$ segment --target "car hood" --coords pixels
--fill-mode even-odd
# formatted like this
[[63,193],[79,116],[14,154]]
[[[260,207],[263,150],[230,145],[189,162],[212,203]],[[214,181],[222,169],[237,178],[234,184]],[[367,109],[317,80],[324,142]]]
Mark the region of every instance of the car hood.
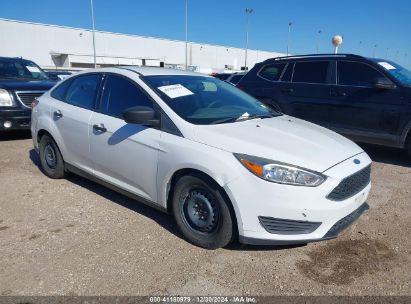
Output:
[[269,159],[301,167],[319,172],[323,172],[335,165],[363,151],[359,146],[342,136],[332,131],[308,122],[289,116],[285,115],[267,119],[256,119],[234,123],[202,126],[195,126],[192,140],[233,153],[240,153]]
[[2,79],[0,77],[0,88],[8,90],[35,90],[46,91],[53,87],[56,83],[55,81],[47,80],[32,80]]

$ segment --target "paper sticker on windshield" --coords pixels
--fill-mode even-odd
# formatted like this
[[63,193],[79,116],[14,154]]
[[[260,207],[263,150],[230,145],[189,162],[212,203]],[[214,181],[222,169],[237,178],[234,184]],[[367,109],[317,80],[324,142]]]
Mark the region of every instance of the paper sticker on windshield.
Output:
[[396,68],[390,64],[386,62],[379,62],[377,63],[386,69],[389,70],[395,70]]
[[191,95],[195,94],[183,86],[179,84],[174,84],[176,85],[170,85],[158,87],[158,89],[164,93],[169,97],[173,99],[180,97]]
[[35,73],[41,73],[41,71],[39,70],[40,69],[34,66],[26,66],[26,67],[30,72]]

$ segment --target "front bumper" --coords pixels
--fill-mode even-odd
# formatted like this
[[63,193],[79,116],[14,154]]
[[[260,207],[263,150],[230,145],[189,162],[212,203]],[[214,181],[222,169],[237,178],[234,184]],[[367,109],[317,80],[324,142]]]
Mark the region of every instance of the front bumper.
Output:
[[360,206],[360,207],[350,214],[343,218],[333,225],[329,231],[325,235],[325,236],[319,239],[295,240],[297,241],[288,240],[288,241],[260,239],[252,238],[241,236],[239,237],[239,241],[244,244],[255,245],[286,245],[303,244],[311,242],[315,242],[333,239],[335,239],[339,234],[341,232],[347,228],[359,218],[365,211],[369,209],[369,205],[366,202]]
[[0,131],[13,130],[26,130],[30,129],[31,115],[31,109],[8,109],[0,108]]
[[[367,154],[361,153],[323,172],[327,176],[327,180],[321,185],[317,187],[303,187],[286,185],[267,182],[247,172],[247,173],[227,184],[224,188],[233,203],[237,218],[240,242],[248,244],[275,245],[298,244],[335,238],[344,229],[354,222],[368,207],[367,200],[371,187],[371,182],[358,193],[342,201],[333,201],[325,197],[346,177],[369,166],[371,162]],[[283,232],[274,232],[277,227],[288,229],[287,233]],[[260,218],[272,219],[265,227]],[[353,162],[353,158],[361,160],[361,166]],[[297,226],[291,226],[293,220]],[[314,228],[309,228],[312,223]]]

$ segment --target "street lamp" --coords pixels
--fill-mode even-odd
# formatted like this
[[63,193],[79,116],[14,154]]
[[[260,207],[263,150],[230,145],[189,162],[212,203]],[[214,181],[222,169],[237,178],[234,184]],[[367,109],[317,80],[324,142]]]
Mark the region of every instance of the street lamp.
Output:
[[290,48],[291,36],[291,28],[293,23],[290,21],[288,24],[288,34],[287,49],[287,57],[290,53],[289,52]]
[[188,0],[185,0],[185,70],[189,69],[188,68]]
[[376,45],[375,43],[373,50],[373,56],[375,59],[376,53],[377,43]]
[[96,68],[96,55],[95,38],[95,24],[94,13],[94,9],[93,0],[90,0],[91,9],[92,25],[92,29],[93,47],[93,54],[94,64],[94,68]]
[[362,45],[363,42],[361,41],[359,41],[359,53],[361,53]]
[[319,52],[319,45],[320,35],[322,32],[322,30],[318,30],[317,40],[316,47],[316,51],[318,55]]
[[245,55],[245,59],[244,70],[247,71],[247,60],[248,52],[249,34],[249,28],[248,30],[249,24],[249,17],[250,15],[253,11],[254,10],[250,8],[246,8],[245,10],[246,16],[246,38]]

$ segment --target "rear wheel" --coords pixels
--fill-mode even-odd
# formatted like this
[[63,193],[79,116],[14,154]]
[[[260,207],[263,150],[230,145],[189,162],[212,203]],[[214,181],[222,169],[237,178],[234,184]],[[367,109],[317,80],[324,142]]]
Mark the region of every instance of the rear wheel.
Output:
[[61,154],[55,142],[51,137],[47,135],[42,135],[39,146],[39,152],[41,168],[46,175],[51,178],[56,179],[63,178],[65,175],[64,162]]
[[180,178],[175,184],[172,203],[174,217],[179,228],[187,240],[196,245],[204,248],[213,249],[223,247],[230,243],[233,237],[233,219],[228,204],[222,194],[220,187],[213,182],[199,176],[189,175]]

